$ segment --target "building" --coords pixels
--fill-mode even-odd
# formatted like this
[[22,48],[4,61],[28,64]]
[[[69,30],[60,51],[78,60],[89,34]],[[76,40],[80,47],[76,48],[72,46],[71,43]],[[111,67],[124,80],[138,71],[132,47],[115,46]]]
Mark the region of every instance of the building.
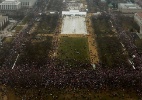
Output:
[[95,16],[96,17],[101,15],[101,12],[97,12],[92,14]]
[[7,25],[9,21],[8,16],[4,16],[0,15],[0,30],[1,30]]
[[138,5],[133,3],[119,3],[118,5],[118,9],[120,12],[128,14],[129,12],[129,14],[133,14],[138,12],[142,12],[142,8]]
[[140,26],[140,34],[142,34],[142,12],[140,13],[135,13],[134,18],[135,22]]
[[62,16],[72,16],[70,15],[77,16],[86,16],[87,13],[85,12],[81,12],[78,10],[71,10],[69,11],[62,11]]
[[21,7],[25,7],[32,8],[37,1],[38,0],[19,0],[21,3]]
[[1,3],[0,4],[0,10],[3,11],[8,11],[19,10],[21,7],[21,2],[20,2],[16,0],[6,0]]
[[24,8],[22,7],[32,8],[33,6],[37,1],[38,0],[4,0],[2,1],[4,2],[0,3],[1,7],[0,10],[16,10],[22,8],[20,7]]

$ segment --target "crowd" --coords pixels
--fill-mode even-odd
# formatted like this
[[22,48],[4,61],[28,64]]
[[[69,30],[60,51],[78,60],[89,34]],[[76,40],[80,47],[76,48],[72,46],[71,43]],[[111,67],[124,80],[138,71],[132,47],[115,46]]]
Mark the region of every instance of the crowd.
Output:
[[[95,71],[92,69],[81,69],[69,68],[65,66],[61,65],[55,66],[55,63],[52,62],[56,60],[52,60],[48,62],[47,65],[42,66],[39,68],[35,68],[33,63],[33,66],[29,68],[29,66],[25,64],[26,65],[21,65],[14,69],[13,70],[9,69],[5,69],[0,72],[1,73],[0,78],[2,83],[8,85],[12,86],[31,87],[35,86],[36,87],[44,87],[49,88],[54,87],[59,89],[68,87],[81,88],[86,88],[94,90],[99,89],[103,89],[107,87],[114,88],[120,88],[118,87],[125,88],[130,88],[130,87],[138,90],[142,90],[141,86],[142,86],[141,81],[142,75],[140,71],[138,70],[126,70],[122,68],[108,69],[101,68],[101,67],[99,64],[95,70]],[[80,67],[79,64],[78,67]]]
[[[29,66],[28,64],[22,64],[16,67],[15,69],[11,70],[12,64],[13,63],[12,59],[18,55],[21,51],[20,51],[23,46],[22,44],[26,41],[28,41],[27,34],[33,25],[35,20],[36,16],[32,18],[25,29],[21,31],[17,37],[14,40],[12,44],[12,49],[11,49],[8,57],[7,57],[2,70],[0,70],[0,82],[7,85],[13,86],[30,87],[34,86],[36,87],[40,87],[42,86],[50,89],[51,87],[62,88],[70,87],[79,88],[85,88],[85,87],[89,89],[103,89],[107,87],[114,88],[118,87],[125,88],[131,88],[129,87],[136,89],[139,95],[142,95],[141,93],[142,89],[142,74],[140,69],[142,65],[142,55],[138,53],[136,46],[134,44],[128,36],[127,37],[126,31],[123,30],[116,21],[117,20],[116,16],[112,15],[112,19],[115,23],[114,25],[122,43],[124,44],[126,49],[127,49],[131,56],[135,55],[133,58],[133,60],[137,70],[129,70],[130,68],[121,67],[117,68],[110,69],[106,68],[101,68],[104,67],[100,64],[97,64],[95,70],[91,69],[76,69],[71,67],[67,67],[61,63],[57,65],[56,62],[58,62],[58,59],[49,59],[47,60],[47,64],[39,67],[39,68],[34,67],[35,65],[34,63]],[[40,10],[36,9],[35,14],[39,11],[41,11],[41,8]],[[77,64],[76,66],[80,67],[81,65],[82,64]]]
[[141,70],[142,60],[141,61],[142,57],[142,54],[138,52],[138,48],[136,46],[134,42],[134,38],[133,40],[134,37],[132,37],[129,35],[127,35],[131,33],[130,32],[126,30],[124,30],[121,26],[119,18],[118,19],[117,14],[110,14],[111,18],[112,22],[113,20],[114,26],[115,28],[117,33],[118,33],[119,40],[123,43],[126,49],[129,54],[130,58],[131,58],[133,63],[134,63],[134,65],[136,68],[137,69]]
[[[28,32],[29,33],[34,24],[36,19],[39,15],[39,13],[43,10],[41,9],[45,9],[44,7],[46,6],[41,6],[40,8],[36,6],[34,6],[34,8],[30,10],[27,16],[30,16],[31,14],[32,18],[30,20],[21,31],[20,31],[11,44],[11,49],[9,50],[10,52],[8,54],[9,56],[5,58],[5,61],[2,67],[4,68],[9,67],[10,69],[13,65],[14,61],[15,61],[18,54],[20,54],[20,51],[21,53],[24,47],[23,46],[25,45],[22,45],[28,41],[30,41],[31,37],[30,39]],[[47,1],[42,2],[41,0],[42,4],[43,3]]]

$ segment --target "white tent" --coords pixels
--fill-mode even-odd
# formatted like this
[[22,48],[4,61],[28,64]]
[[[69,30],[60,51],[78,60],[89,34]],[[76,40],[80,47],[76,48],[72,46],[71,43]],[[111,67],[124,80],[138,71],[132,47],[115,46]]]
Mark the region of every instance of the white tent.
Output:
[[72,15],[76,16],[77,15],[82,16],[86,16],[86,12],[81,12],[78,10],[71,10],[69,11],[62,11],[62,16],[66,15],[67,16]]

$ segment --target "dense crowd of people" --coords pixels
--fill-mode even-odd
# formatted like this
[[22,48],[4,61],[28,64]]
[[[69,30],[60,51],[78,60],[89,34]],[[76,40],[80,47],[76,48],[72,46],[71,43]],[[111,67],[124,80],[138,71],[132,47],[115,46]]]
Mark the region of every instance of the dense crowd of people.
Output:
[[[0,78],[2,83],[8,85],[12,86],[29,87],[34,87],[32,86],[39,87],[44,87],[49,88],[53,87],[60,88],[65,88],[69,86],[72,87],[76,88],[80,88],[97,89],[103,89],[108,87],[113,88],[119,88],[117,87],[126,88],[130,88],[130,87],[138,90],[138,91],[142,90],[141,87],[141,81],[142,75],[140,71],[138,70],[127,70],[122,68],[108,69],[101,68],[101,67],[99,64],[96,69],[97,70],[89,69],[79,69],[63,66],[62,64],[57,66],[54,62],[55,62],[55,60],[51,60],[51,61],[47,63],[48,64],[40,67],[42,68],[35,68],[33,63],[33,66],[29,68],[29,66],[28,65],[24,65],[18,66],[14,69],[13,70],[9,69],[5,69],[0,72],[1,73]],[[78,67],[80,67],[79,64]]]
[[141,53],[138,52],[138,49],[134,42],[134,39],[132,38],[135,38],[128,35],[130,32],[126,30],[124,30],[121,26],[120,21],[117,16],[117,14],[110,14],[111,18],[114,23],[114,28],[115,26],[116,31],[118,34],[119,39],[124,45],[128,53],[129,53],[130,57],[131,58],[133,63],[132,66],[133,66],[137,67],[135,68],[141,70],[142,60],[141,62],[142,57]]
[[[31,38],[29,38],[29,33],[35,22],[37,17],[39,16],[39,14],[42,10],[43,8],[45,11],[45,6],[40,6],[42,7],[35,6],[34,8],[30,10],[27,16],[30,16],[31,18],[30,20],[25,26],[18,34],[14,40],[12,41],[11,45],[11,49],[8,51],[10,51],[8,55],[9,55],[9,56],[5,58],[5,61],[2,67],[4,67],[4,68],[8,66],[8,67],[12,67],[17,55],[21,52],[22,52],[24,44],[23,46],[23,44],[28,41],[30,41]],[[44,2],[40,1],[43,3],[47,1],[46,0]]]
[[[22,44],[26,41],[28,41],[27,34],[33,25],[35,20],[36,16],[33,17],[30,21],[25,29],[21,31],[17,37],[14,40],[12,44],[12,48],[10,51],[9,55],[6,59],[5,63],[3,64],[3,68],[0,72],[0,82],[7,85],[13,86],[30,87],[34,86],[36,87],[40,87],[42,86],[48,88],[54,87],[59,88],[65,88],[69,86],[76,88],[85,88],[85,87],[89,89],[99,89],[109,87],[115,88],[118,87],[125,88],[129,88],[131,87],[137,90],[138,94],[141,95],[142,88],[142,74],[140,69],[142,64],[141,57],[142,57],[138,52],[136,47],[129,37],[128,37],[126,33],[117,22],[117,20],[116,16],[112,14],[112,21],[120,38],[120,40],[125,46],[125,47],[130,54],[133,58],[134,64],[136,68],[136,70],[129,70],[132,68],[127,68],[123,67],[110,69],[106,68],[103,68],[103,67],[100,63],[96,65],[96,69],[89,69],[77,68],[68,67],[61,63],[57,64],[55,63],[59,61],[60,60],[54,59],[49,59],[47,60],[47,64],[39,67],[40,68],[36,68],[34,64],[29,66],[28,64],[22,64],[11,70],[13,59],[19,54],[21,49],[23,46]],[[39,11],[41,11],[41,9],[35,9],[35,14]],[[79,67],[82,65],[78,64],[75,66]],[[91,65],[87,65],[90,66],[91,68]]]

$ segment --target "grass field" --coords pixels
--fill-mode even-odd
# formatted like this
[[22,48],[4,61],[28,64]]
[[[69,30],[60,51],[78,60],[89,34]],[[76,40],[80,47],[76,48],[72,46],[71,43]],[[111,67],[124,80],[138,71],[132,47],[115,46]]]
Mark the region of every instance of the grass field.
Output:
[[21,24],[23,25],[27,23],[30,19],[30,18],[31,17],[27,16],[22,20]]
[[88,43],[88,39],[85,37],[74,37],[76,38],[70,37],[63,37],[62,36],[60,45],[59,50],[59,58],[63,60],[76,60],[81,62],[88,61],[89,61],[89,54]]
[[22,26],[17,26],[13,29],[17,32],[18,32],[24,27]]
[[7,37],[3,39],[3,40],[4,45],[5,43],[10,44],[13,40],[15,38],[11,37]]

